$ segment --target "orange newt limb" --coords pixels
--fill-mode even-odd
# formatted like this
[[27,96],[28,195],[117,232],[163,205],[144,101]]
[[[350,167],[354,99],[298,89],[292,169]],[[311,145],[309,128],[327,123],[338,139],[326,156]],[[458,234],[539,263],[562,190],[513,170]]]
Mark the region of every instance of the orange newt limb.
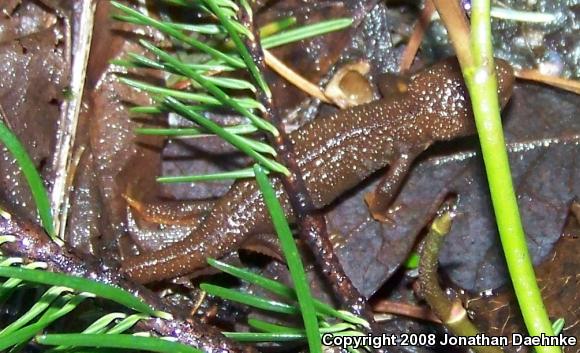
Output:
[[[475,133],[475,126],[466,87],[456,58],[449,58],[410,76],[405,92],[366,104],[347,109],[330,116],[317,118],[290,134],[290,138],[295,150],[298,167],[304,179],[304,184],[316,208],[322,208],[378,170],[389,166],[386,176],[375,191],[366,197],[371,214],[378,220],[387,219],[388,207],[415,157],[436,141],[446,141]],[[184,275],[205,266],[207,257],[220,258],[238,248],[251,235],[273,233],[272,225],[259,189],[254,180],[242,180],[235,183],[223,197],[216,201],[212,210],[188,237],[166,248],[127,259],[123,262],[121,270],[137,282],[147,283]],[[502,107],[508,102],[514,82],[513,71],[508,63],[498,59],[496,63]],[[280,179],[274,176],[272,180],[279,199],[291,223],[295,217]]]

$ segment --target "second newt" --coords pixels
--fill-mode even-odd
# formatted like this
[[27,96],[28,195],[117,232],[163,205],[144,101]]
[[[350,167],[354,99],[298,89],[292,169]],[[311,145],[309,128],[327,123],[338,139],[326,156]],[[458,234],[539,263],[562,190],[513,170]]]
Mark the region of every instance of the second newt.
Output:
[[[307,190],[316,208],[322,208],[378,170],[389,166],[387,175],[374,192],[369,194],[365,198],[373,217],[380,220],[388,219],[388,206],[402,182],[414,158],[436,141],[445,141],[474,134],[475,126],[466,87],[457,60],[451,57],[423,70],[410,77],[405,92],[369,103],[344,110],[332,115],[315,119],[290,134],[299,167]],[[238,248],[245,239],[256,234],[272,233],[272,225],[258,186],[254,180],[242,180],[235,183],[227,193],[217,201],[207,216],[187,238],[160,250],[129,258],[123,262],[121,270],[137,282],[147,283],[184,275],[206,266],[207,257],[219,258]],[[503,108],[511,95],[514,80],[512,68],[506,61],[496,59],[499,96]],[[272,178],[279,199],[290,222],[294,221],[294,214],[279,178]]]

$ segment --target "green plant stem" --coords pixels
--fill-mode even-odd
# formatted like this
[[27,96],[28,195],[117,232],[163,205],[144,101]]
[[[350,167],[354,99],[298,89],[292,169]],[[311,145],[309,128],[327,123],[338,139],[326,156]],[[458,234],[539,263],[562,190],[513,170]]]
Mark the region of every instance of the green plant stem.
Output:
[[300,256],[282,207],[277,199],[276,194],[269,181],[264,171],[260,165],[254,164],[254,171],[256,175],[256,179],[261,191],[266,205],[271,217],[274,228],[280,240],[280,244],[290,272],[295,288],[301,313],[303,318],[307,339],[311,353],[321,353],[321,339],[312,296],[308,286],[308,282]]
[[[472,5],[472,20],[471,43],[473,67],[464,67],[463,70],[470,94],[487,174],[495,215],[508,268],[521,311],[529,334],[535,336],[542,334],[553,335],[552,325],[546,312],[536,280],[534,271],[528,250],[514,190],[501,122],[491,38],[490,9],[489,0],[473,0]],[[555,346],[537,346],[537,353],[560,353],[562,348]]]

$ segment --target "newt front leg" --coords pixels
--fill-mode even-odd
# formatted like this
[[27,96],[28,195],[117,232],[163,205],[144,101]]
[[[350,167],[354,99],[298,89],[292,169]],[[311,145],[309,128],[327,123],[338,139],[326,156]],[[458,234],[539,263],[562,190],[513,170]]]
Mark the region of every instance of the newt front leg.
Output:
[[364,199],[371,214],[374,219],[383,223],[392,223],[391,219],[388,214],[390,204],[403,181],[406,172],[411,165],[412,159],[406,156],[403,156],[390,166],[387,173],[372,192],[365,194]]
[[406,153],[400,153],[398,159],[388,167],[388,171],[373,191],[366,194],[364,198],[370,213],[374,219],[383,223],[391,223],[392,221],[389,215],[389,208],[396,194],[400,189],[407,174],[410,169],[413,162],[416,157],[422,150],[414,149]]

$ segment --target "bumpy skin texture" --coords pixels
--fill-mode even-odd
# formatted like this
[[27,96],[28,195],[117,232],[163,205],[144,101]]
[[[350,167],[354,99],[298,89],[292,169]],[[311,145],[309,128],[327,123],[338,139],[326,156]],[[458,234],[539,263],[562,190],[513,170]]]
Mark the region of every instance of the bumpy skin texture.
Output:
[[[305,184],[315,206],[319,208],[327,205],[376,171],[388,165],[392,167],[383,185],[387,192],[376,191],[374,198],[367,199],[373,215],[384,212],[392,197],[393,186],[399,186],[409,164],[416,156],[435,141],[442,141],[474,134],[475,128],[467,91],[456,58],[449,58],[411,76],[406,92],[367,104],[341,111],[333,115],[316,119],[295,131],[290,135]],[[205,267],[207,257],[219,258],[238,248],[241,242],[251,235],[272,232],[272,225],[257,184],[252,180],[243,180],[235,183],[226,195],[217,201],[212,211],[193,233],[184,240],[158,251],[127,259],[123,264],[122,271],[138,282],[147,283],[187,274],[196,269]],[[506,104],[511,94],[514,79],[510,64],[496,59],[499,82],[499,91],[502,107]],[[295,219],[280,179],[273,178],[275,189],[290,221]]]

